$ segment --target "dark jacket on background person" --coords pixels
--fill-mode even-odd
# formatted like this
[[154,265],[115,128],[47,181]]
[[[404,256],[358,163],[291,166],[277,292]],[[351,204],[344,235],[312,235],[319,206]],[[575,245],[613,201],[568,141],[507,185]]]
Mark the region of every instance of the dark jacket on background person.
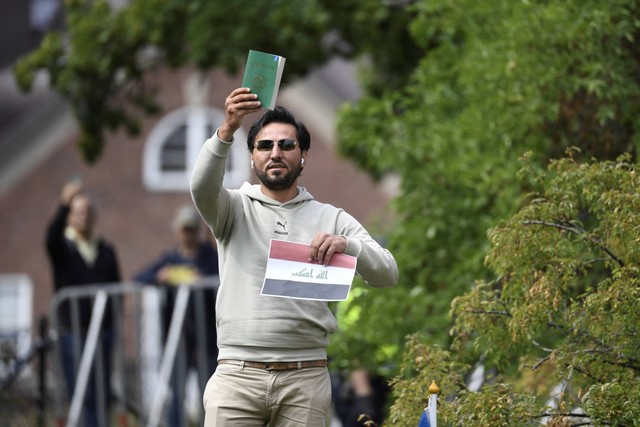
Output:
[[[46,239],[46,246],[53,270],[54,287],[56,292],[66,287],[75,286],[115,283],[120,281],[119,265],[114,248],[107,241],[97,236],[97,256],[93,265],[88,265],[79,252],[74,242],[65,237],[66,221],[70,210],[69,206],[61,205],[58,209],[47,230]],[[91,317],[93,301],[89,298],[82,298],[79,302],[79,316],[81,331],[86,334]],[[59,325],[64,329],[69,330],[71,326],[71,308],[69,302],[64,302],[58,311],[59,319]],[[111,307],[109,303],[105,316],[103,327],[110,327],[112,323]]]

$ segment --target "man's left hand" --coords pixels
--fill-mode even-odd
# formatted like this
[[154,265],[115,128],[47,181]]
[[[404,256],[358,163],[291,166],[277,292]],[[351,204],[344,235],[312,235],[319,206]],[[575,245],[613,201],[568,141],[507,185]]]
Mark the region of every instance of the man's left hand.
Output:
[[329,263],[331,258],[334,253],[344,253],[347,247],[347,239],[343,236],[320,232],[314,238],[310,245],[309,254],[309,261],[316,261],[326,267]]

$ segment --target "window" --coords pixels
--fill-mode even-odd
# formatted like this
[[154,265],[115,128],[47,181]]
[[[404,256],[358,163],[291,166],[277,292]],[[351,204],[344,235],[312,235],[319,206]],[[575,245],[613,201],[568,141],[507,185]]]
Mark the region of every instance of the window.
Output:
[[168,171],[182,171],[186,170],[186,153],[187,149],[186,145],[187,133],[187,129],[186,125],[180,125],[169,134],[165,141],[160,153],[161,169],[163,172]]
[[[168,114],[153,128],[144,147],[143,160],[143,182],[146,188],[151,191],[188,191],[190,176],[198,154],[205,140],[211,136],[224,117],[223,112],[217,109],[203,106],[187,106]],[[249,179],[249,154],[246,148],[246,133],[240,129],[235,135],[237,142],[232,146],[226,168],[225,177],[223,185],[228,188],[237,188]]]
[[[4,378],[17,361],[23,359],[28,355],[31,345],[32,325],[33,284],[29,276],[24,274],[0,274],[0,343],[5,357],[9,357],[9,363],[5,360],[0,360],[0,378]],[[22,374],[30,374],[28,367]]]

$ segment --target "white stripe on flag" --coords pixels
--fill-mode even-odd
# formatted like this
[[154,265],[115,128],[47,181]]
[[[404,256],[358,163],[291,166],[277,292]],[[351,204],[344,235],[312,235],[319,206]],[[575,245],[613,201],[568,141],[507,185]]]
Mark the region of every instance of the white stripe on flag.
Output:
[[354,270],[346,268],[335,267],[329,266],[325,267],[319,264],[315,264],[303,263],[272,258],[269,258],[267,268],[271,270],[269,277],[271,279],[286,280],[315,283],[339,283],[344,284],[352,282],[354,275]]

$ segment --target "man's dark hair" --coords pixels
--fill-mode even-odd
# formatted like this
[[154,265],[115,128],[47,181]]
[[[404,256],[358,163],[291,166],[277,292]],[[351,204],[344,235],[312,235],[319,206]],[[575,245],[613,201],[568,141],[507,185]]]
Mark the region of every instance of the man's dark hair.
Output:
[[296,138],[302,151],[306,151],[310,149],[310,135],[305,125],[301,122],[297,121],[292,112],[281,106],[276,106],[273,110],[269,110],[259,119],[253,123],[249,131],[247,139],[247,144],[249,151],[252,151],[258,134],[265,126],[271,123],[280,123],[289,124],[295,127],[296,131]]

